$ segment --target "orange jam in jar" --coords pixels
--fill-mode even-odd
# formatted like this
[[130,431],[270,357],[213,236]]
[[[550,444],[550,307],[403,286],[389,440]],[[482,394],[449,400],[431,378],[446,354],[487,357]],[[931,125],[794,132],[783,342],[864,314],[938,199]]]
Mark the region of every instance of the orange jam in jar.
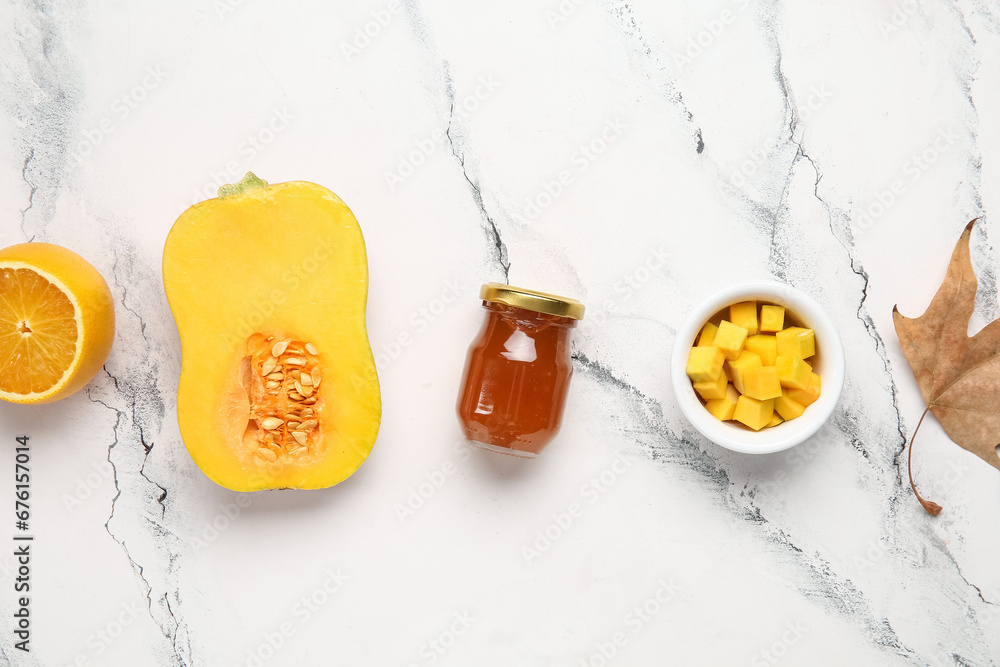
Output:
[[478,447],[516,456],[533,458],[554,438],[560,426],[572,370],[570,354],[570,334],[577,321],[583,318],[584,305],[576,300],[496,283],[486,283],[480,293],[486,315],[482,329],[469,349],[457,409],[467,440]]

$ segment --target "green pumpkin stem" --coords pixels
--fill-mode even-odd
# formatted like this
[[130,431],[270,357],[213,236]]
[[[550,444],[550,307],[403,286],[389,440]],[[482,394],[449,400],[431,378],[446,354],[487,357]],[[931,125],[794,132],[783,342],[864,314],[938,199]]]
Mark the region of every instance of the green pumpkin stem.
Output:
[[268,186],[267,182],[259,178],[251,172],[247,172],[244,178],[236,184],[229,184],[223,185],[219,188],[218,195],[221,198],[242,195],[252,191],[264,188]]

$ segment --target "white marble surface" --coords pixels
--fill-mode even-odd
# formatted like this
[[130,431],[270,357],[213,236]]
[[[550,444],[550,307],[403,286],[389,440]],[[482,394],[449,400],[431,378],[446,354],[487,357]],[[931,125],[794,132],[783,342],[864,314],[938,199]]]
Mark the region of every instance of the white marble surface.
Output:
[[[934,420],[924,425],[914,467],[926,495],[946,507],[937,519],[924,514],[909,490],[901,447],[924,407],[892,328],[891,309],[918,315],[941,281],[953,245],[968,220],[982,215],[971,242],[979,278],[978,325],[998,318],[996,213],[1000,208],[1000,4],[993,0],[621,2],[617,0],[483,3],[449,1],[343,3],[207,0],[163,3],[2,1],[0,12],[0,246],[35,238],[72,247],[104,272],[117,298],[118,333],[106,370],[81,394],[47,407],[0,406],[0,440],[28,432],[34,447],[33,651],[14,650],[12,556],[0,558],[0,653],[13,665],[988,665],[1000,663],[1000,475],[949,441]],[[165,235],[183,209],[251,169],[267,181],[310,180],[330,187],[353,208],[365,231],[370,263],[369,334],[380,364],[385,416],[373,456],[349,481],[327,491],[236,494],[212,484],[194,465],[179,438],[174,399],[181,362],[177,332],[163,294],[159,261]],[[816,437],[792,452],[756,458],[729,453],[695,435],[674,405],[666,367],[674,329],[697,300],[730,283],[763,277],[787,281],[816,297],[838,323],[848,355],[848,381],[835,417]],[[574,343],[576,366],[564,431],[542,457],[526,466],[471,453],[460,444],[454,405],[465,350],[481,319],[475,291],[491,279],[580,297],[590,309]],[[12,498],[13,453],[0,463],[0,498]],[[399,513],[420,492],[428,496],[411,516]],[[575,504],[581,509],[567,528],[555,523]]]

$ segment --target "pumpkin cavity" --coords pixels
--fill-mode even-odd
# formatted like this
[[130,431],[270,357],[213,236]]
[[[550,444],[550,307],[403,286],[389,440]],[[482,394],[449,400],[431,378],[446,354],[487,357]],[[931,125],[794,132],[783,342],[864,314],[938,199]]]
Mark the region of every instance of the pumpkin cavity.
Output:
[[242,441],[243,446],[258,465],[270,465],[280,461],[304,462],[315,458],[320,440],[320,416],[322,412],[322,368],[319,362],[319,350],[311,343],[278,335],[258,332],[248,337],[245,354],[240,360],[239,373],[240,383],[248,399],[248,422]]

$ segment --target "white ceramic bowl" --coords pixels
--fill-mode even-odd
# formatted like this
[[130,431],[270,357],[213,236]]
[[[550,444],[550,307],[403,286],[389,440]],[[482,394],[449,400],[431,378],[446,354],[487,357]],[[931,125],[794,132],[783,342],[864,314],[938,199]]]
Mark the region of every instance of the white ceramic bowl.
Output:
[[[774,282],[755,282],[740,284],[720,291],[703,302],[689,314],[677,332],[671,358],[671,379],[677,400],[683,414],[698,431],[714,442],[728,449],[744,453],[763,454],[781,451],[797,445],[816,433],[831,415],[842,391],[845,374],[845,357],[840,337],[832,321],[815,301],[794,287]],[[818,358],[806,360],[811,364],[816,361],[813,369],[821,378],[821,394],[819,399],[807,408],[801,417],[755,432],[731,422],[721,422],[709,413],[699,399],[686,372],[688,354],[704,324],[716,314],[732,304],[749,300],[755,300],[784,306],[800,324],[814,330]]]

